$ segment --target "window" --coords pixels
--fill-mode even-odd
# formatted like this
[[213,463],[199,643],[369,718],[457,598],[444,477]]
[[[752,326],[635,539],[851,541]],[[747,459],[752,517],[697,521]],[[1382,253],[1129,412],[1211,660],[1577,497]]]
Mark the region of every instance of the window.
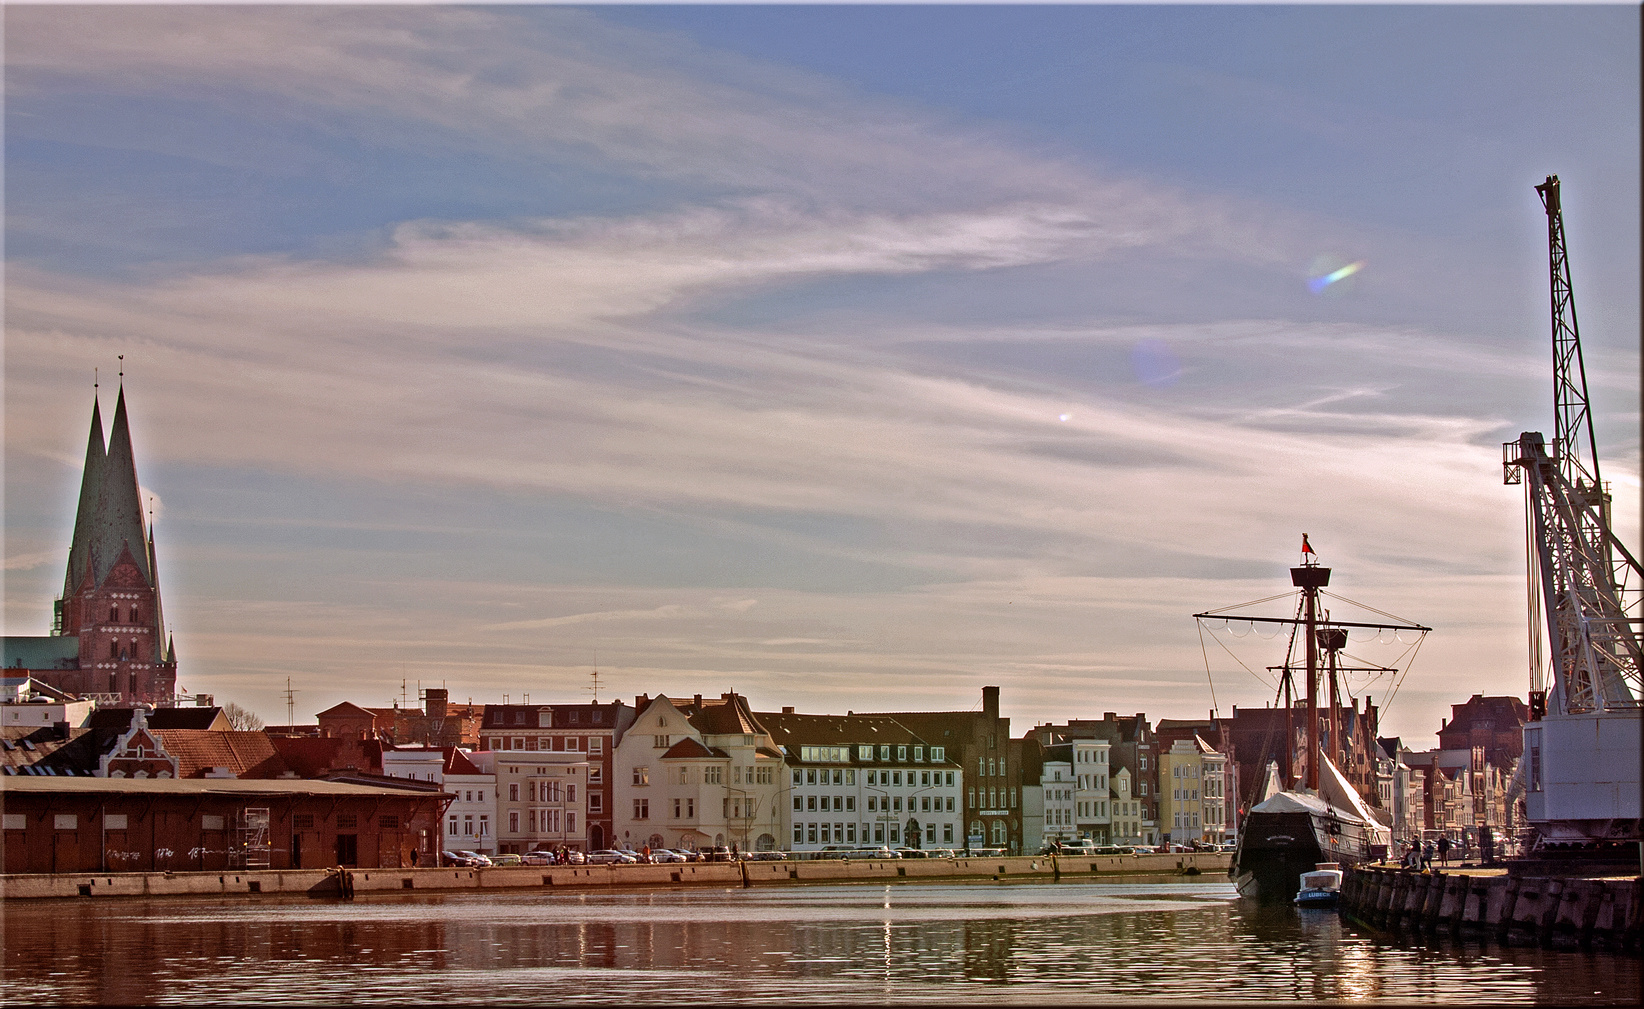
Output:
[[792,783],[797,786],[803,784],[804,775],[801,769],[795,768],[792,772]]
[[672,816],[677,819],[682,816],[683,801],[679,798],[672,799]]
[[943,824],[943,832],[942,841],[946,844],[951,844],[954,840],[953,824],[949,822]]
[[847,795],[844,800],[845,802],[845,811],[854,811],[855,807],[855,795]]
[[843,784],[843,773],[842,769],[834,769],[832,772],[832,785],[839,785]]
[[668,724],[667,720],[665,716],[659,716],[657,721],[657,725],[661,727],[666,727]]
[[930,748],[930,754],[932,762],[940,762],[945,760],[945,747],[935,746]]
[[899,745],[896,747],[897,753],[896,759],[899,761],[906,761],[908,756],[908,747],[904,745]]
[[796,844],[803,843],[804,839],[804,826],[800,823],[795,823],[793,829],[794,835],[793,839]]
[[900,812],[902,808],[902,796],[895,796],[893,799],[893,812]]
[[1003,820],[995,820],[993,823],[993,844],[996,846],[1003,846],[1006,842],[1006,826]]
[[489,829],[488,814],[483,814],[479,817],[477,837],[485,837],[489,836]]
[[887,745],[881,745],[879,748],[879,761],[888,761],[890,757],[891,746]]
[[577,829],[576,824],[576,811],[567,811],[565,814],[565,831],[571,833],[575,833]]
[[892,785],[901,786],[902,773],[900,770],[892,772]]
[[[448,835],[453,836],[457,836],[459,832],[458,825],[459,822],[457,816],[450,816],[448,819]],[[471,815],[467,818],[471,825],[472,817]]]
[[951,812],[955,811],[955,800],[953,796],[948,796],[945,801],[945,807],[946,811]]
[[293,817],[293,829],[300,830],[310,830],[314,829],[314,818],[313,814],[295,814]]
[[858,753],[858,759],[862,761],[867,761],[872,759],[873,749],[872,745],[860,745],[857,747]]
[[637,820],[648,819],[648,799],[633,799],[633,818]]
[[929,786],[931,783],[931,777],[930,772],[926,771],[921,773],[920,778],[921,778],[920,783],[923,786]]
[[667,749],[670,745],[669,740],[669,736],[665,735],[657,735],[653,737],[654,739],[654,747],[660,749]]
[[878,773],[874,770],[869,770],[867,774],[866,781],[867,785],[873,785],[878,783]]
[[814,768],[806,769],[806,784],[813,785],[817,784],[816,775],[816,771]]
[[793,795],[793,809],[796,811],[802,811],[803,807],[803,801],[802,797],[798,795]]
[[856,824],[853,822],[846,824],[846,843],[853,844],[856,842]]
[[924,762],[924,746],[913,746],[913,758],[915,762]]
[[510,832],[519,832],[520,828],[520,818],[518,810],[509,812],[509,828]]
[[588,796],[588,811],[591,813],[599,813],[603,812],[603,794],[590,792]]
[[573,783],[567,783],[565,787],[566,791],[566,802],[573,803],[577,802],[576,795],[576,785]]
[[588,783],[602,783],[602,767],[596,764],[589,767],[588,772]]
[[688,797],[686,800],[686,814],[687,818],[695,818],[694,802],[694,798]]
[[774,767],[768,766],[757,766],[755,770],[757,781],[756,783],[766,785],[774,784]]
[[816,798],[814,795],[806,797],[807,807],[806,807],[808,811],[816,811]]
[[877,811],[878,802],[878,798],[874,796],[869,796],[867,800],[867,810],[871,812],[873,811]]
[[[603,747],[602,737],[595,736],[588,739],[588,752],[592,754],[598,754],[602,753]],[[598,721],[600,713],[596,712],[596,716],[595,720]]]
[[968,790],[968,805],[974,808],[977,804],[977,789],[973,787]]
[[678,784],[685,785],[689,783],[689,767],[679,767],[676,774],[671,774],[668,776]]
[[648,785],[648,767],[637,766],[632,769],[632,784],[638,786]]
[[510,783],[509,788],[509,801],[520,802],[520,787],[518,783]]
[[945,773],[945,785],[952,788],[955,784],[955,777],[954,772],[949,771]]
[[711,766],[703,769],[704,779],[704,783],[713,784],[723,784],[723,767],[719,766]]
[[[931,801],[929,797],[923,797],[921,800],[921,807],[922,811],[929,812],[931,808]],[[910,807],[911,805],[911,799],[910,801]]]
[[592,714],[592,721],[595,723],[603,723],[603,716],[604,712],[601,710],[595,709]]

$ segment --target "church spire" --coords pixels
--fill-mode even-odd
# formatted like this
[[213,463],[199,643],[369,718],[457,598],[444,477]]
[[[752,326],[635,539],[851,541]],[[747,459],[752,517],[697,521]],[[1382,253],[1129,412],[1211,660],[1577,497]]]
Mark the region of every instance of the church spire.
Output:
[[153,585],[153,572],[148,562],[147,543],[122,383],[109,436],[96,508],[92,544],[92,563],[96,580],[99,585],[121,557],[122,550],[128,550],[145,579]]
[[96,503],[101,487],[106,454],[100,408],[94,382],[94,403],[72,541],[63,594],[65,599],[73,596],[86,575],[95,524]]

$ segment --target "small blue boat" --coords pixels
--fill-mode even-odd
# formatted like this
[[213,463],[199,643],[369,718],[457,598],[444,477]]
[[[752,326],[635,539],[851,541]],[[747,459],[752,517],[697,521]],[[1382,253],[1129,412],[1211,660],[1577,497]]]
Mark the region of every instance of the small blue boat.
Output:
[[1336,908],[1339,902],[1343,875],[1338,862],[1316,863],[1315,870],[1301,875],[1299,892],[1292,902],[1299,908]]

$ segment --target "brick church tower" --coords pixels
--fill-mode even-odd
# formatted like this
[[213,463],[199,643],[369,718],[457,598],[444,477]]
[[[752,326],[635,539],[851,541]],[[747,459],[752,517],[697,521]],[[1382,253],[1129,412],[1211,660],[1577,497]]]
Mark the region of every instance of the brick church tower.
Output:
[[176,665],[174,645],[165,632],[152,532],[145,525],[122,386],[105,448],[100,411],[95,399],[76,518],[62,596],[57,602],[51,638],[7,638],[7,648],[32,677],[60,690],[129,703],[169,704],[175,697]]

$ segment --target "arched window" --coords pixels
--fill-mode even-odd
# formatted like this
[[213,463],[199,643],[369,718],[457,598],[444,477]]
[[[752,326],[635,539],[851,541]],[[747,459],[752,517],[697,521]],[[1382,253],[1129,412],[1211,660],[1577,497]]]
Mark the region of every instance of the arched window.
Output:
[[118,622],[118,609],[117,605],[112,605],[110,611],[109,622]]
[[1004,821],[996,819],[993,823],[993,835],[992,842],[994,846],[1003,846],[1006,842],[1006,825]]
[[112,659],[118,659],[119,655],[118,646],[118,641],[110,641],[109,658]]
[[140,612],[138,607],[134,603],[129,610],[129,622],[134,624],[138,623],[140,618],[139,616]]

